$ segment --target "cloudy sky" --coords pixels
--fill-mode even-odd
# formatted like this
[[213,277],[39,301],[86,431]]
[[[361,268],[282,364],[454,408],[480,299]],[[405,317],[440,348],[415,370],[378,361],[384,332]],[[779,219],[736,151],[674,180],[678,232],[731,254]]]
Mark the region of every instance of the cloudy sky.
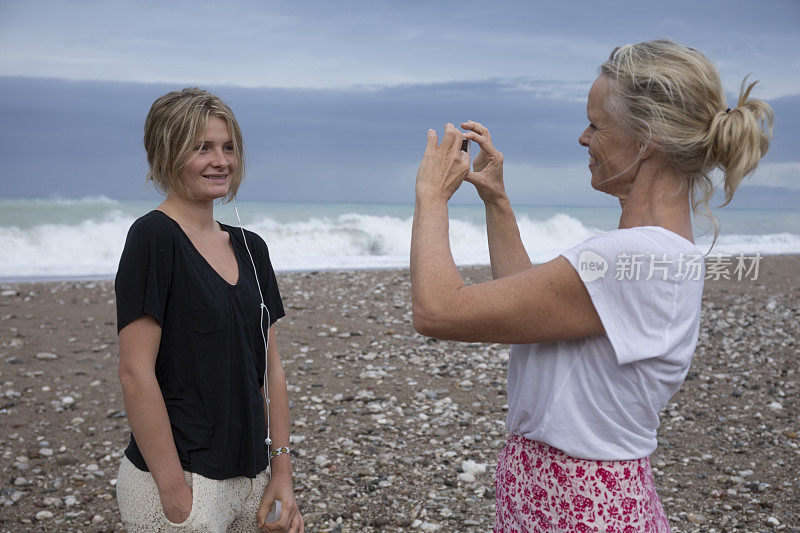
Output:
[[[192,84],[213,89],[231,104],[244,129],[250,167],[242,195],[250,199],[293,201],[411,201],[414,176],[428,127],[440,128],[445,121],[479,120],[489,126],[506,158],[508,187],[519,203],[604,204],[587,186],[586,153],[575,140],[585,125],[585,96],[600,64],[615,45],[666,36],[702,50],[717,64],[731,98],[747,73],[760,81],[755,95],[771,102],[778,116],[773,147],[762,169],[752,182],[753,198],[787,198],[800,190],[800,1],[545,2],[279,2],[255,1],[201,2],[47,1],[16,2],[0,0],[0,160],[6,172],[2,197],[81,197],[99,195],[121,198],[145,196],[141,128],[149,106],[161,93]],[[461,201],[475,199],[465,190]]]

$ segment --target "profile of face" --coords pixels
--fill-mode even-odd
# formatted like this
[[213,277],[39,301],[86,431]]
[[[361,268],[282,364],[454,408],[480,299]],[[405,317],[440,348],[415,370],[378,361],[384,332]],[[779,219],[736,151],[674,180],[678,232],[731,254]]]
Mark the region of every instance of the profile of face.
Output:
[[180,174],[180,179],[190,192],[193,197],[198,200],[211,200],[225,196],[228,192],[230,178],[237,169],[239,162],[234,149],[234,144],[229,132],[226,121],[221,118],[211,116],[208,120],[204,131],[195,142],[193,156],[183,167]]
[[641,163],[636,161],[639,151],[636,140],[630,137],[612,118],[606,109],[606,103],[613,89],[609,78],[601,74],[593,84],[588,95],[587,114],[589,125],[582,133],[579,138],[580,145],[587,147],[589,154],[589,167],[591,174],[591,184],[594,189],[615,196],[627,195]]

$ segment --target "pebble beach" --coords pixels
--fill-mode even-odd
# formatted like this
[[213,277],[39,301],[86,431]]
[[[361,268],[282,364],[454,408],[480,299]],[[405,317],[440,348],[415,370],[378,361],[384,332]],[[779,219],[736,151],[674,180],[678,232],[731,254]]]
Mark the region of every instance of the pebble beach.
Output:
[[[490,532],[494,515],[493,475],[497,455],[505,443],[507,346],[444,342],[417,335],[411,324],[409,270],[360,270],[287,273],[278,276],[287,316],[278,322],[278,342],[287,377],[291,405],[294,484],[308,532],[424,531]],[[688,379],[661,414],[658,449],[651,457],[657,489],[674,532],[800,531],[800,256],[764,256],[757,280],[706,280],[699,342]],[[122,531],[115,499],[116,468],[130,437],[117,372],[118,349],[113,284],[110,280],[1,284],[0,297],[0,532]],[[468,284],[490,279],[489,267],[461,268]]]

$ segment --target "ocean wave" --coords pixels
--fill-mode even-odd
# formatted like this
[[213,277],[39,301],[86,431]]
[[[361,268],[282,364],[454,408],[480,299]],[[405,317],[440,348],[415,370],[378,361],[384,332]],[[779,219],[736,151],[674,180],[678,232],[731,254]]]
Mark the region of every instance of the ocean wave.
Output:
[[[326,269],[351,269],[404,267],[408,265],[412,218],[349,213],[341,215],[286,222],[267,217],[253,217],[246,227],[262,236],[269,246],[273,264],[278,271]],[[96,276],[103,277],[114,276],[127,232],[135,217],[116,208],[100,216],[73,224],[39,224],[24,228],[0,225],[0,249],[7,252],[0,255],[0,278]],[[566,249],[602,231],[585,225],[575,217],[561,213],[542,220],[521,216],[518,221],[523,242],[534,262],[543,262],[553,258]],[[800,253],[800,235],[791,232],[766,235],[724,235],[719,238],[712,253],[735,254],[771,254]],[[453,255],[458,265],[489,264],[485,225],[456,218],[450,220],[450,241]],[[710,237],[698,239],[698,245],[705,253],[710,245]]]
[[[763,255],[794,254],[800,253],[800,235],[791,233],[774,233],[776,234],[756,235],[739,234],[723,235],[719,236],[709,255],[736,255],[740,254],[751,255],[758,253]],[[705,253],[709,251],[713,238],[706,236],[696,240],[697,247]]]

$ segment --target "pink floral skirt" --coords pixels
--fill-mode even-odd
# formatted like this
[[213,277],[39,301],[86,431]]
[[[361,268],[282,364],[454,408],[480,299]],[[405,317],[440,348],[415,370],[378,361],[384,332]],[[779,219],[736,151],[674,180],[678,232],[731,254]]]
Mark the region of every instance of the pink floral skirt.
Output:
[[610,461],[576,459],[547,444],[529,440],[513,434],[499,456],[495,477],[496,509],[495,532],[549,533],[553,532],[666,533],[670,531],[668,520],[655,490],[649,459]]

